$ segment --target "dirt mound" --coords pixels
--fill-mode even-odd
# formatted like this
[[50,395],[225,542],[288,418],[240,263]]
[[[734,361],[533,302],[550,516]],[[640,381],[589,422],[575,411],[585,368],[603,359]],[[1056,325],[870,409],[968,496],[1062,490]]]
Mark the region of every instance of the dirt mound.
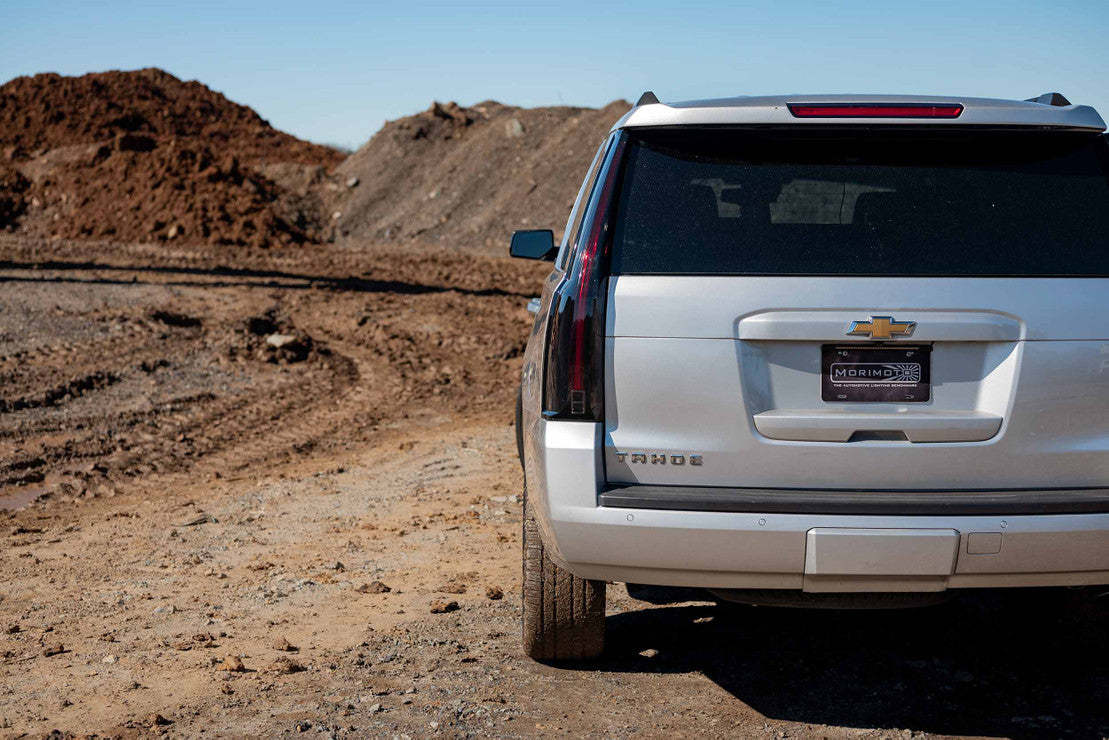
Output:
[[19,170],[14,167],[0,163],[0,227],[8,223],[14,223],[17,218],[22,215],[26,207],[25,195],[31,184],[22,174]]
[[177,241],[255,247],[331,241],[336,235],[380,243],[439,245],[502,250],[512,229],[532,227],[561,230],[584,172],[609,128],[630,106],[621,100],[600,109],[561,107],[522,109],[487,101],[471,108],[437,103],[422,113],[389,123],[363,147],[344,161],[340,152],[277,131],[253,111],[194,81],[185,83],[160,69],[116,71],[74,77],[46,74],[17,78],[0,87],[0,228],[37,236],[124,241]]
[[185,82],[158,68],[133,71],[112,71],[71,78],[51,73],[17,78],[0,87],[0,135],[6,147],[12,147],[27,157],[56,147],[110,140],[123,133],[144,134],[160,138],[193,137],[204,139],[214,149],[233,151],[245,161],[267,160],[330,165],[337,164],[342,156],[333,149],[303,141],[273,128],[251,108],[235,103],[197,81]]
[[600,143],[614,122],[631,107],[624,101],[616,101],[600,109],[557,107],[522,109],[489,101],[466,109],[454,103],[443,105],[437,103],[424,113],[390,122],[364,146],[348,158],[336,171],[347,183],[357,181],[339,200],[339,235],[390,243],[430,243],[500,250],[506,248],[509,234],[516,228],[551,228],[560,234],[581,181]]
[[[343,155],[333,149],[305,142],[277,130],[251,110],[196,82],[184,82],[161,70],[147,69],[131,72],[107,72],[75,77],[46,74],[17,78],[0,87],[0,228],[18,226],[23,232],[66,237],[202,241],[218,244],[265,246],[326,240],[331,228],[319,190]],[[317,183],[314,189],[290,186],[302,182]]]

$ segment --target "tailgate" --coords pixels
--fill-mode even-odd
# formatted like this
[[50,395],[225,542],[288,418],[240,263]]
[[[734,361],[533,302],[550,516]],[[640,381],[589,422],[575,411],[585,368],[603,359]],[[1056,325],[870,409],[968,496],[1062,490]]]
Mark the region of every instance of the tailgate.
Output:
[[605,462],[608,481],[683,486],[868,490],[985,491],[1109,486],[1109,177],[1109,147],[1098,135],[960,130],[772,131],[687,129],[635,133],[630,144],[613,237],[606,320]]
[[[1109,486],[1109,321],[1101,309],[1109,298],[1109,279],[1038,279],[620,276],[610,280],[607,344],[605,449],[607,478],[612,482],[684,485],[827,489],[980,489]],[[878,347],[928,347],[929,392],[926,400],[894,402],[837,402],[822,399],[822,360],[827,347]],[[878,315],[914,325],[911,336],[882,342],[847,334],[853,325]]]

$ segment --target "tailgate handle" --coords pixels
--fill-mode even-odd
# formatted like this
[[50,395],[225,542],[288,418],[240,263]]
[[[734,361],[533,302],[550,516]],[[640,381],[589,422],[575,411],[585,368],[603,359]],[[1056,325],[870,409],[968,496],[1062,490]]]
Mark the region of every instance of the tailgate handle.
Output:
[[911,340],[918,342],[948,341],[987,342],[1020,341],[1023,332],[1022,323],[1007,315],[985,311],[951,311],[917,310],[900,307],[892,309],[763,311],[743,317],[737,324],[737,339],[751,341],[858,341],[846,334],[854,322],[879,314],[895,316],[900,320],[917,322]]
[[857,412],[834,409],[824,410],[783,410],[779,409],[760,413],[753,417],[758,434],[771,439],[794,441],[831,442],[868,441],[900,441],[897,435],[903,435],[905,441],[916,443],[970,442],[987,440],[997,435],[1003,418],[992,414],[974,411],[962,412],[926,411],[898,413]]

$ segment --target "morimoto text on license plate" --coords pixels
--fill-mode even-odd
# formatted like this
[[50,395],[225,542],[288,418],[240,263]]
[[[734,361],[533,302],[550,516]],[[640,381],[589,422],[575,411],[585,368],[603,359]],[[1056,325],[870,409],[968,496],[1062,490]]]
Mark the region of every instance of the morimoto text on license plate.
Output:
[[858,402],[881,403],[924,402],[930,400],[930,345],[883,346],[879,347],[861,345],[822,345],[821,394],[824,402]]

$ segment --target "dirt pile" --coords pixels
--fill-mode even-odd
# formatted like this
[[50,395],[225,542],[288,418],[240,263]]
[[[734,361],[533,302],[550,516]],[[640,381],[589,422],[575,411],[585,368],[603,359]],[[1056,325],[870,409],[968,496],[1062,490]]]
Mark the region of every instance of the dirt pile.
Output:
[[75,77],[46,74],[17,78],[0,87],[0,227],[70,238],[111,238],[133,240],[181,240],[259,247],[324,240],[331,234],[324,193],[335,186],[326,173],[343,158],[338,151],[300,140],[273,128],[253,110],[235,103],[198,82],[184,82],[158,68],[128,72],[107,72]]
[[624,101],[616,101],[600,109],[561,107],[522,109],[489,101],[466,109],[456,104],[436,104],[420,114],[390,122],[364,146],[352,155],[336,170],[345,182],[358,182],[340,197],[338,227],[341,236],[398,244],[425,243],[503,250],[513,228],[552,228],[559,236],[585,172],[610,126],[631,107]]
[[17,78],[0,86],[0,228],[35,236],[123,241],[204,243],[253,247],[325,242],[339,236],[378,243],[474,247],[500,251],[514,228],[562,228],[583,175],[610,126],[630,107],[622,100],[600,109],[561,107],[522,109],[488,101],[466,109],[456,103],[435,104],[424,113],[390,122],[364,146],[344,161],[342,153],[277,131],[250,108],[238,104],[198,82],[185,82],[159,69],[128,72],[115,71],[75,77],[46,74]]

